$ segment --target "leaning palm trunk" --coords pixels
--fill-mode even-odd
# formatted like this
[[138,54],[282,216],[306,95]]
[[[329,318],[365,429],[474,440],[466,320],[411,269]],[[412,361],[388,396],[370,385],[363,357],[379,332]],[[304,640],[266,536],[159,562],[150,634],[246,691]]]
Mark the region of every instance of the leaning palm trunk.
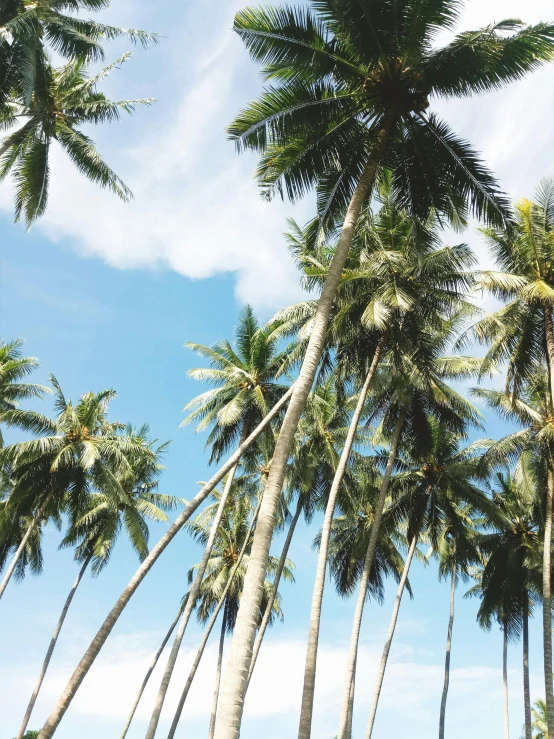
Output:
[[183,608],[180,607],[176,616],[164,638],[149,667],[144,678],[134,702],[121,735],[119,739],[125,739],[129,728],[137,708],[151,676],[157,664],[162,653],[179,621]]
[[369,389],[378,367],[384,344],[384,337],[379,343],[359,396],[339,462],[336,469],[327,502],[321,536],[311,608],[307,649],[306,656],[299,733],[299,739],[306,739],[310,738],[311,730],[316,673],[318,644],[322,604],[331,527],[337,498],[354,442]]
[[94,554],[91,552],[84,561],[76,579],[69,593],[59,618],[42,666],[38,679],[31,697],[21,726],[18,734],[17,739],[22,739],[25,733],[40,690],[54,650],[62,627],[68,611],[76,591]]
[[504,717],[504,739],[509,739],[509,706],[508,683],[507,661],[508,651],[508,634],[507,625],[505,622],[503,625],[503,695]]
[[214,488],[237,463],[241,457],[286,404],[293,392],[294,384],[283,396],[262,421],[219,470],[202,488],[152,549],[127,586],[110,612],[88,648],[74,672],[56,706],[47,720],[39,735],[39,739],[50,739],[55,731],[85,677],[124,609],[138,587],[168,545]]
[[208,739],[213,739],[215,731],[215,725],[219,695],[224,647],[225,636],[227,625],[227,612],[225,607],[224,609],[220,638],[216,676],[214,693]]
[[152,739],[155,735],[169,686],[173,673],[187,625],[199,594],[203,578],[224,513],[228,497],[230,493],[236,470],[236,466],[229,471],[223,492],[212,524],[207,543],[192,586],[188,594],[185,606],[172,648],[170,652],[162,679],[149,725],[144,739]]
[[39,508],[23,537],[8,568],[0,586],[0,600],[16,568],[17,564],[23,553],[29,539],[42,518],[45,509],[52,497],[51,493]]
[[338,739],[349,739],[347,733],[348,718],[350,711],[350,695],[354,678],[360,632],[367,589],[379,533],[380,526],[391,477],[396,457],[404,420],[404,414],[401,414],[397,422],[392,439],[386,467],[380,489],[378,501],[376,507],[363,569],[360,581],[359,591],[354,616],[351,639],[347,661],[343,691]]
[[371,739],[379,700],[382,687],[389,654],[395,630],[402,598],[412,560],[417,546],[418,537],[416,534],[413,538],[407,555],[394,604],[393,611],[379,669],[368,723],[366,731],[366,739]]
[[456,584],[457,576],[457,564],[454,557],[452,567],[450,601],[450,609],[446,648],[444,681],[443,688],[440,711],[439,728],[439,739],[445,739],[445,723],[446,707],[449,685],[450,675],[451,649],[454,617]]
[[248,677],[248,684],[250,682],[265,633],[270,620],[274,601],[277,593],[280,580],[287,558],[289,549],[296,526],[303,509],[303,502],[301,497],[299,497],[296,510],[293,518],[291,522],[283,548],[270,595],[254,645],[252,660]]
[[366,165],[349,205],[337,247],[322,290],[307,348],[291,401],[278,437],[252,550],[226,672],[223,681],[221,705],[216,726],[216,739],[238,739],[241,723],[259,611],[267,565],[280,497],[288,461],[300,416],[305,407],[315,376],[324,346],[328,321],[362,207],[372,189],[376,174],[389,139],[391,124],[387,124],[378,134],[376,146]]
[[527,592],[525,592],[524,600],[523,621],[523,634],[522,638],[523,644],[523,673],[524,695],[525,731],[525,739],[532,739],[531,697],[530,688],[529,663],[529,597]]
[[[544,533],[543,560],[543,629],[544,663],[545,695],[547,723],[549,736],[554,737],[554,688],[552,672],[552,622],[551,599],[551,558],[552,536],[552,520],[554,489],[554,474],[551,461],[549,462]],[[544,311],[547,354],[548,356],[549,380],[552,403],[554,409],[554,330],[551,309],[548,305]]]
[[346,721],[346,727],[345,732],[348,739],[352,739],[353,710],[354,708],[355,686],[356,679],[357,661],[357,656],[356,661],[354,667],[354,671],[350,689],[349,702],[348,713]]
[[225,587],[206,629],[179,702],[167,739],[173,739],[182,713],[183,708],[207,642],[213,627],[217,619],[219,612],[226,602],[226,598],[234,579],[236,573],[241,565],[244,555],[249,544],[252,532],[258,519],[263,497],[263,492],[260,496],[258,503],[253,515],[242,547],[237,558],[237,560],[230,573]]

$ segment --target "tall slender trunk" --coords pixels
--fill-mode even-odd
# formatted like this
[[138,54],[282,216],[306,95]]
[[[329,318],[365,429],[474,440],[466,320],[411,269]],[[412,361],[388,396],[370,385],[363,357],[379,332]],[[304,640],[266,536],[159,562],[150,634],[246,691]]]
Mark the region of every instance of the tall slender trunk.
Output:
[[[154,708],[146,734],[144,739],[152,739],[155,735],[169,686],[178,656],[186,628],[200,592],[202,581],[224,513],[227,501],[233,482],[236,470],[236,466],[229,471],[222,496],[219,503],[216,514],[212,523],[208,539],[192,586],[189,592],[185,606],[160,685]],[[243,433],[242,442],[247,434]]]
[[308,345],[290,404],[278,437],[259,522],[254,540],[236,625],[232,641],[227,669],[224,676],[220,709],[216,729],[216,739],[238,739],[239,735],[252,655],[252,649],[256,634],[270,547],[273,535],[277,511],[288,460],[299,420],[308,398],[324,347],[327,325],[361,210],[373,186],[380,163],[386,149],[393,123],[388,121],[378,135],[374,150],[366,165],[350,202],[337,246],[319,301]]
[[352,739],[353,712],[354,708],[355,688],[356,679],[357,661],[357,655],[356,660],[354,667],[354,671],[350,689],[348,712],[347,716],[345,729],[345,733],[348,739]]
[[220,686],[224,644],[227,624],[227,610],[225,606],[224,610],[221,630],[217,665],[216,672],[216,676],[213,701],[210,722],[208,739],[213,739],[214,735]]
[[233,582],[236,573],[240,567],[254,528],[258,519],[264,493],[263,490],[253,515],[242,546],[234,566],[229,575],[227,582],[218,602],[216,609],[212,615],[205,632],[179,702],[167,739],[173,739],[182,713],[183,708],[207,642],[219,613],[226,600],[227,595]]
[[[552,469],[552,460],[549,461],[546,502],[546,510],[544,532],[543,561],[543,629],[544,663],[545,698],[547,713],[547,723],[549,736],[554,737],[554,687],[552,673],[552,622],[551,599],[551,558],[552,536],[552,520],[554,489],[554,473]],[[554,330],[551,309],[547,306],[544,311],[545,317],[545,327],[552,409],[554,409]]]
[[509,706],[508,683],[508,670],[507,666],[508,648],[508,632],[506,622],[503,625],[503,697],[504,719],[504,739],[509,739]]
[[368,584],[379,534],[380,526],[391,477],[396,458],[405,415],[403,411],[397,422],[393,435],[385,471],[381,485],[366,555],[362,572],[354,617],[350,644],[346,667],[338,735],[338,739],[347,739],[347,728],[351,687],[354,676],[360,632]]
[[305,666],[299,733],[299,739],[310,739],[316,674],[317,657],[320,622],[329,544],[332,522],[337,498],[354,442],[360,420],[371,383],[376,373],[384,346],[384,336],[380,341],[375,352],[374,357],[360,392],[358,401],[350,423],[349,429],[339,462],[336,469],[327,502],[321,536],[311,608]]
[[418,536],[414,536],[410,545],[399,584],[392,614],[391,621],[384,647],[380,665],[377,677],[377,681],[374,693],[370,715],[366,731],[366,739],[371,739],[379,700],[382,687],[389,654],[395,630],[403,594],[407,580],[409,571],[417,545]]
[[250,681],[254,670],[261,645],[268,625],[270,620],[273,606],[278,590],[280,580],[287,558],[289,549],[296,526],[303,509],[303,502],[301,497],[299,496],[295,513],[289,528],[273,583],[269,599],[254,643],[252,659],[248,677],[248,684]]
[[439,732],[439,739],[445,739],[445,724],[446,706],[449,687],[451,655],[451,650],[453,627],[454,620],[455,598],[457,574],[457,563],[454,556],[452,565],[451,580],[450,605],[449,622],[447,636],[445,663],[445,669],[443,689],[440,709]]
[[526,591],[524,595],[523,626],[523,634],[522,638],[523,644],[523,674],[524,696],[525,730],[525,739],[532,739],[531,697],[530,688],[529,663],[529,597]]
[[119,739],[125,739],[129,728],[146,687],[163,651],[180,619],[183,609],[184,608],[180,607],[175,618],[166,634],[147,671],[134,702],[121,735]]
[[71,603],[78,587],[92,558],[93,554],[91,552],[86,558],[68,595],[58,621],[52,637],[36,684],[31,697],[17,737],[17,739],[22,739],[25,733],[41,687],[53,653],[62,627]]
[[18,562],[22,555],[29,539],[43,515],[45,509],[52,498],[52,494],[49,494],[44,502],[39,508],[23,537],[0,585],[0,600],[14,572]]
[[140,566],[118,599],[89,646],[66,686],[57,704],[50,715],[39,735],[39,739],[50,739],[58,726],[93,663],[124,609],[140,584],[168,545],[202,503],[229,471],[235,466],[242,456],[280,411],[292,395],[294,390],[294,384],[283,396],[238,449],[231,455],[227,461],[201,489],[160,539]]

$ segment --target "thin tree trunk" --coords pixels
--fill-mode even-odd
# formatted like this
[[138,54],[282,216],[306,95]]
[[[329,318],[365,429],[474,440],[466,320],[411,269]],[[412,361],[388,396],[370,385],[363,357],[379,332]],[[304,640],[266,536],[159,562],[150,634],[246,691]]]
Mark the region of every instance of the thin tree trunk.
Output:
[[384,647],[381,661],[377,677],[377,681],[374,693],[370,715],[366,731],[366,739],[371,739],[379,700],[388,659],[397,621],[402,598],[411,564],[417,545],[418,537],[414,536],[411,543],[404,566],[402,575],[400,580],[392,614],[391,621]]
[[155,735],[171,679],[179,653],[185,631],[199,595],[203,578],[223,516],[236,471],[236,466],[229,471],[222,496],[219,503],[216,514],[212,523],[210,533],[192,586],[189,592],[183,613],[177,631],[173,645],[169,655],[156,700],[154,708],[146,734],[144,739],[152,739]]
[[445,724],[446,706],[449,687],[451,655],[451,649],[454,617],[456,584],[457,576],[457,564],[454,557],[452,566],[451,581],[450,604],[449,622],[448,627],[446,648],[444,681],[443,688],[440,711],[439,730],[439,739],[445,739]]
[[[544,531],[543,562],[543,634],[544,656],[545,702],[546,702],[547,722],[549,736],[554,737],[554,688],[552,672],[552,622],[551,599],[551,558],[552,536],[552,519],[554,488],[554,474],[552,470],[552,463],[549,459],[547,487],[545,524]],[[545,327],[552,409],[554,409],[554,331],[551,310],[548,306],[544,309],[545,319]]]
[[183,610],[180,606],[177,614],[153,659],[147,671],[134,702],[121,735],[119,739],[125,739],[129,728],[137,708],[151,676],[165,647],[178,623]]
[[301,497],[299,496],[295,513],[289,528],[273,583],[271,592],[254,645],[252,660],[248,677],[248,684],[250,682],[256,663],[259,652],[267,627],[269,623],[274,602],[277,593],[280,580],[287,558],[289,549],[297,523],[303,510],[303,502]]
[[59,700],[40,733],[38,739],[50,739],[58,726],[93,663],[124,609],[138,587],[168,545],[214,488],[237,463],[242,456],[280,411],[292,396],[294,389],[294,384],[284,395],[239,448],[231,455],[227,461],[201,489],[160,539],[140,566],[122,593],[92,641],[70,679]]
[[222,624],[219,647],[214,693],[210,723],[208,739],[213,739],[214,736],[220,685],[222,665],[227,620],[226,617],[227,613],[226,608],[224,610]]
[[216,739],[238,739],[252,658],[252,650],[256,634],[270,547],[287,465],[298,423],[311,389],[324,346],[328,321],[362,207],[372,189],[380,163],[388,142],[393,121],[387,122],[378,135],[376,146],[365,168],[350,202],[337,246],[319,301],[308,345],[293,395],[277,440],[271,470],[268,478],[264,500],[254,540],[236,625],[231,645],[230,656],[223,682],[221,704],[216,727]]
[[227,595],[229,591],[236,573],[238,571],[247,548],[255,525],[258,520],[264,493],[262,492],[245,537],[245,539],[236,562],[232,570],[229,575],[226,585],[215,610],[209,622],[200,645],[178,705],[167,739],[173,739],[181,716],[184,705],[206,645],[213,627],[217,619],[219,613],[226,600]]
[[71,603],[78,587],[92,558],[93,554],[91,553],[86,558],[68,595],[58,621],[44,660],[38,679],[31,697],[21,726],[18,734],[17,739],[22,739],[25,733],[41,687],[53,653],[62,627]]
[[321,613],[331,529],[337,498],[354,442],[369,389],[378,367],[385,341],[383,336],[378,345],[370,367],[359,395],[358,401],[352,417],[340,459],[335,472],[326,507],[317,562],[310,616],[308,641],[306,655],[299,732],[299,739],[310,739],[316,674],[317,658]]
[[504,716],[504,739],[509,739],[509,706],[507,661],[508,653],[508,635],[507,626],[504,622],[503,627],[503,694]]
[[527,591],[524,598],[523,623],[523,673],[524,695],[525,731],[525,739],[532,739],[531,697],[530,688],[529,663],[529,597]]
[[40,521],[46,507],[52,498],[52,494],[49,494],[43,504],[39,508],[23,537],[8,568],[0,586],[0,600],[14,572],[18,562],[25,549],[27,543],[31,535]]
[[401,413],[396,425],[393,435],[386,468],[381,485],[363,569],[361,577],[358,596],[355,611],[344,683],[340,720],[338,735],[338,739],[347,739],[347,727],[351,686],[354,676],[360,632],[368,584],[379,534],[380,526],[391,477],[396,458],[405,415]]
[[352,739],[353,709],[354,711],[355,685],[356,680],[357,660],[357,655],[356,660],[354,667],[354,671],[353,678],[351,683],[349,699],[348,716],[347,714],[346,727],[345,732],[348,739]]

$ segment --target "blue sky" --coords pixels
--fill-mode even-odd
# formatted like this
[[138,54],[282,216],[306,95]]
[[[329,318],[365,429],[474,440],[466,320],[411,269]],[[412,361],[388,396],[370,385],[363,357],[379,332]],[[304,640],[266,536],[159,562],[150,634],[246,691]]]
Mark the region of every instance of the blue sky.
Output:
[[[51,198],[47,216],[28,233],[12,223],[10,185],[0,187],[0,334],[5,337],[25,336],[27,352],[41,359],[40,382],[53,371],[69,396],[113,386],[118,392],[112,416],[135,423],[148,422],[159,439],[173,439],[160,489],[189,499],[208,472],[202,439],[189,428],[178,430],[184,404],[201,389],[185,375],[195,359],[183,346],[186,340],[208,344],[232,335],[238,311],[245,302],[252,303],[262,319],[300,295],[298,279],[282,238],[287,215],[304,222],[313,212],[310,200],[297,206],[260,201],[253,178],[254,158],[237,156],[224,131],[229,118],[261,88],[258,73],[231,32],[232,18],[243,0],[204,0],[196,3],[173,0],[116,0],[104,18],[122,25],[155,29],[165,37],[157,48],[142,52],[107,81],[112,97],[156,96],[157,104],[120,123],[94,132],[100,150],[137,195],[129,206],[87,184],[58,154],[53,161]],[[199,559],[199,550],[184,534],[177,537],[134,597],[58,731],[60,739],[117,736],[151,655],[170,622],[185,587],[186,570]],[[551,122],[554,117],[554,67],[489,98],[436,105],[440,113],[481,151],[512,197],[528,195],[541,177],[554,174]],[[404,601],[377,721],[377,735],[427,737],[437,729],[448,612],[448,584],[437,582],[435,568],[416,566],[412,579],[416,599]],[[46,531],[44,576],[9,585],[0,610],[0,739],[15,735],[58,613],[76,572],[70,551],[58,552],[59,532]],[[290,552],[297,566],[295,587],[283,586],[285,624],[276,626],[267,638],[247,704],[242,737],[274,739],[293,736],[297,725],[306,632],[315,561],[311,543],[319,522],[317,518],[310,530],[300,529]],[[499,633],[483,634],[475,624],[476,603],[462,600],[463,585],[458,593],[447,739],[488,739],[501,734],[501,639]],[[135,557],[122,538],[112,562],[96,581],[87,577],[75,599],[31,725],[40,726],[101,621],[136,568]],[[353,602],[339,600],[328,587],[325,599],[313,739],[331,739],[335,733]],[[368,607],[362,633],[355,730],[360,735],[367,719],[375,669],[390,615],[394,590],[391,584],[384,607]],[[552,0],[469,0],[462,24],[465,28],[516,15],[528,21],[554,18]],[[212,643],[193,687],[177,736],[205,736],[214,678],[215,647]],[[522,721],[520,647],[514,644],[510,653],[512,735],[517,738]],[[532,623],[533,696],[541,696],[539,619]],[[200,632],[195,625],[187,635],[175,682],[182,686]],[[129,737],[141,738],[154,696],[148,692]],[[464,235],[486,265],[488,260],[474,228]],[[170,692],[164,719],[170,721],[178,692]],[[504,429],[491,417],[486,435],[500,435]],[[110,59],[119,56],[126,44],[110,47]],[[163,528],[152,527],[152,542]]]

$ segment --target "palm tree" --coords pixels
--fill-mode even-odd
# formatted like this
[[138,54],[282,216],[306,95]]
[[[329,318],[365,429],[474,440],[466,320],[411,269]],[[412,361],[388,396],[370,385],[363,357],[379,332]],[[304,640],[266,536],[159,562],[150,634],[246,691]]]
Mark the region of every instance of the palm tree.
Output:
[[[169,443],[156,446],[156,442],[149,439],[149,430],[146,425],[137,430],[129,426],[125,430],[126,437],[143,445],[145,454],[135,453],[130,461],[130,468],[121,472],[118,481],[126,496],[114,501],[113,496],[102,490],[93,493],[86,511],[72,526],[62,542],[62,547],[75,546],[75,559],[82,564],[77,578],[68,595],[58,621],[22,723],[17,739],[23,738],[65,619],[76,591],[89,565],[94,577],[98,575],[110,560],[113,548],[123,529],[141,561],[148,555],[148,528],[147,519],[163,522],[168,520],[164,510],[174,510],[181,501],[173,496],[161,494],[156,491],[159,476],[163,468],[161,458]],[[116,468],[114,475],[119,476]]]
[[[23,357],[22,353],[23,339],[9,341],[0,340],[0,422],[28,431],[34,431],[37,423],[41,419],[34,412],[20,409],[19,405],[21,401],[37,398],[42,398],[44,394],[50,392],[49,388],[33,383],[22,382],[22,380],[36,370],[39,365],[38,360],[33,357]],[[0,424],[0,449],[4,444],[2,429]]]
[[[229,131],[240,147],[261,151],[258,179],[268,196],[283,189],[293,199],[317,184],[321,221],[334,223],[344,214],[343,226],[332,265],[323,289],[304,361],[279,439],[253,548],[251,568],[232,645],[217,739],[236,739],[240,726],[246,686],[241,676],[249,669],[255,632],[255,617],[272,537],[273,511],[278,503],[297,424],[311,388],[324,344],[326,326],[359,215],[371,191],[379,167],[385,163],[393,172],[394,184],[404,204],[424,217],[432,206],[453,219],[468,209],[496,224],[505,222],[508,208],[493,179],[471,148],[433,115],[426,115],[430,94],[443,97],[462,96],[493,89],[520,77],[554,54],[553,28],[545,24],[526,28],[511,20],[477,32],[460,34],[446,48],[433,49],[432,40],[439,30],[453,27],[460,13],[461,3],[449,0],[423,7],[410,2],[369,4],[339,0],[312,0],[313,13],[309,8],[250,8],[236,15],[235,27],[254,59],[264,64],[264,74],[275,83],[233,121]],[[309,737],[309,727],[300,736]]]
[[532,727],[535,732],[533,739],[548,739],[549,733],[547,723],[547,710],[545,701],[539,699],[534,705],[532,711],[532,716],[533,722]]
[[17,130],[4,137],[0,150],[0,182],[12,173],[15,189],[15,214],[16,222],[23,213],[27,226],[44,213],[47,204],[50,166],[49,159],[51,144],[55,140],[87,179],[111,190],[126,202],[132,197],[131,191],[101,158],[92,141],[81,129],[82,125],[106,123],[119,119],[121,112],[133,114],[136,104],[150,104],[153,99],[110,101],[97,87],[111,71],[131,56],[127,53],[116,62],[106,67],[97,74],[90,76],[82,60],[72,60],[57,70],[46,64],[40,71],[31,100],[27,101],[23,94],[13,97],[0,113],[0,120],[5,130],[17,125]]

